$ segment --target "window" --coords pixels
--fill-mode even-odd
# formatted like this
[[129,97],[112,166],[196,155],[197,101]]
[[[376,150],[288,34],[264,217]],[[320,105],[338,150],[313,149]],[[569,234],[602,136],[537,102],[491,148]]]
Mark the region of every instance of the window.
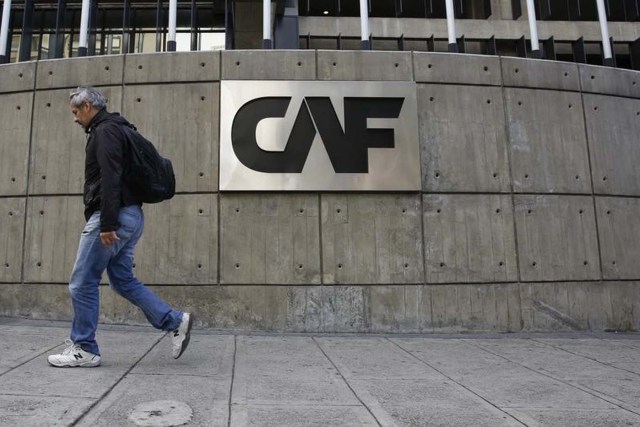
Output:
[[[394,17],[446,19],[445,0],[368,0],[368,12],[370,17]],[[355,17],[360,16],[360,9],[359,0],[298,0],[299,16],[348,16]],[[490,0],[454,0],[456,17],[460,19],[486,19],[491,13]]]
[[[599,20],[596,0],[535,0],[536,11],[539,19],[544,20],[595,21]],[[640,10],[640,0],[605,0],[605,7],[608,21],[637,21]]]

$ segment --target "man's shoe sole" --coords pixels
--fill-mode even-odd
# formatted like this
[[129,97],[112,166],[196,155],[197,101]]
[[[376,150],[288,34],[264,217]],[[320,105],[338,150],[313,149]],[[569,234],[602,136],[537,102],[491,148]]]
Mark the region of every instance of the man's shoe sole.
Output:
[[192,314],[189,315],[189,320],[187,330],[185,334],[185,339],[183,340],[179,354],[174,359],[178,359],[183,353],[186,349],[189,343],[190,339],[190,334],[192,327],[194,315]]
[[73,368],[77,367],[86,368],[96,367],[100,366],[101,362],[102,361],[94,362],[88,362],[81,364],[76,365],[62,364],[57,364],[50,362],[52,361],[47,360],[50,365],[51,366],[59,368]]

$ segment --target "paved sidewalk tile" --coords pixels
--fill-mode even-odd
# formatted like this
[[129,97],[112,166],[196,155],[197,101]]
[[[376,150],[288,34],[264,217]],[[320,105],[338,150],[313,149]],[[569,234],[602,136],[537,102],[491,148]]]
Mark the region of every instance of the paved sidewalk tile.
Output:
[[68,334],[68,323],[0,318],[0,426],[133,426],[142,425],[318,427],[333,426],[640,426],[640,334],[588,334],[584,333],[481,335],[358,335],[254,334],[226,331],[194,330],[188,350],[178,360],[172,359],[170,336],[147,327],[101,325],[98,336],[104,362],[99,368],[52,368],[46,363],[46,354],[64,349],[63,341]]

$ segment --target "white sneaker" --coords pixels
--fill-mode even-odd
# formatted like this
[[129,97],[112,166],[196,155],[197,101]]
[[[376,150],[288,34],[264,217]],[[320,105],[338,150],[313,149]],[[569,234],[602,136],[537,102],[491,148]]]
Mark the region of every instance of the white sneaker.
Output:
[[49,364],[56,367],[95,367],[99,366],[101,362],[101,358],[100,356],[83,350],[78,344],[74,344],[71,340],[66,340],[65,343],[69,346],[60,354],[49,355],[47,359]]
[[172,356],[176,359],[180,357],[187,347],[189,343],[191,330],[193,321],[193,316],[188,313],[183,313],[182,320],[177,330],[173,331],[172,342]]

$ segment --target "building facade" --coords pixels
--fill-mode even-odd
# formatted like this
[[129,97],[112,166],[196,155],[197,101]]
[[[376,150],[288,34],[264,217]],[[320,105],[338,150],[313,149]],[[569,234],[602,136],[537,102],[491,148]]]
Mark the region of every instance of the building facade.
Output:
[[[272,4],[271,35],[275,49],[318,49],[361,50],[360,6],[358,0],[278,0]],[[251,49],[262,48],[263,35],[262,2],[258,0],[214,0],[210,1],[178,0],[176,4],[176,49],[182,51],[203,51],[223,49]],[[73,57],[78,55],[82,2],[78,0],[13,0],[9,9],[6,54],[8,62]],[[87,54],[94,55],[161,52],[167,50],[169,26],[170,2],[129,0],[122,2],[93,0],[84,2],[89,4]],[[531,39],[526,0],[453,0],[457,52],[522,57],[532,57]],[[368,0],[370,50],[445,52],[449,50],[445,0]],[[602,34],[598,19],[597,0],[534,0],[536,25],[541,46],[541,56],[546,59],[593,64],[603,64]],[[640,0],[603,0],[615,67],[640,70]]]
[[[174,163],[178,194],[169,202],[145,206],[146,230],[136,255],[136,275],[171,303],[196,313],[202,327],[305,332],[450,332],[459,331],[640,330],[640,156],[640,74],[634,52],[638,37],[637,1],[606,1],[615,62],[605,66],[600,23],[594,19],[594,1],[538,1],[535,6],[543,60],[533,58],[524,1],[454,1],[455,38],[451,40],[443,1],[369,1],[369,32],[363,35],[357,0],[278,2],[271,5],[266,44],[261,1],[177,2],[174,40],[166,3],[90,1],[86,45],[80,44],[81,6],[80,2],[11,2],[11,63],[0,65],[0,294],[0,315],[63,320],[72,316],[67,287],[82,225],[84,134],[73,122],[67,107],[69,90],[90,83],[106,94],[110,111],[120,111]],[[101,322],[144,323],[141,313],[108,289],[103,281]]]

